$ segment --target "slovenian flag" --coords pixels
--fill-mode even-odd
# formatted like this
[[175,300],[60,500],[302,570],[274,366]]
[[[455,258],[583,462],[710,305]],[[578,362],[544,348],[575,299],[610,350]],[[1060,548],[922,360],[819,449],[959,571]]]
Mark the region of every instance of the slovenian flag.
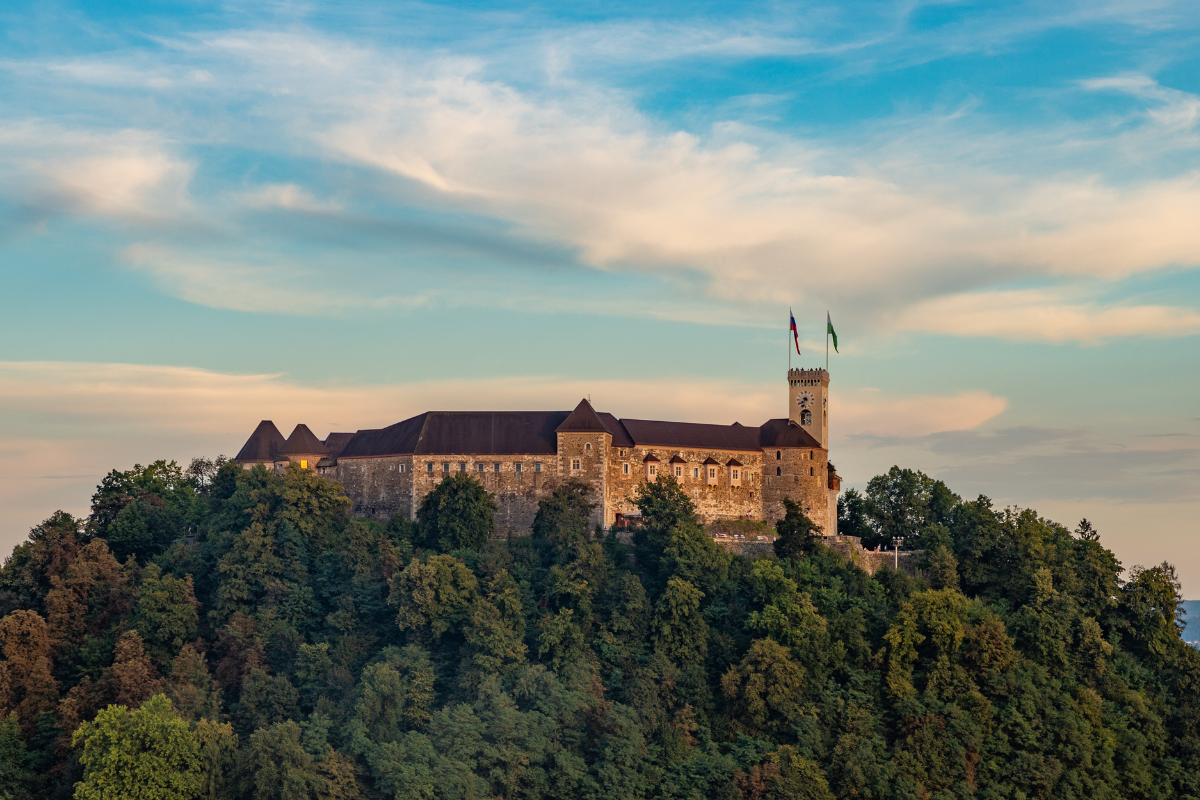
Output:
[[799,349],[798,336],[798,328],[791,310],[789,308],[790,325],[790,329],[794,336],[795,344],[797,355],[801,354]]

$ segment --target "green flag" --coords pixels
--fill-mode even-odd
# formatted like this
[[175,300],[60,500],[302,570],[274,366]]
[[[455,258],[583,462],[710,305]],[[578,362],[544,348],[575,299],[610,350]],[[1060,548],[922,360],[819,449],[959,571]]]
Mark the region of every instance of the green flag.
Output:
[[828,311],[827,313],[827,335],[832,336],[832,339],[835,351],[838,351],[838,341],[836,332],[833,326]]

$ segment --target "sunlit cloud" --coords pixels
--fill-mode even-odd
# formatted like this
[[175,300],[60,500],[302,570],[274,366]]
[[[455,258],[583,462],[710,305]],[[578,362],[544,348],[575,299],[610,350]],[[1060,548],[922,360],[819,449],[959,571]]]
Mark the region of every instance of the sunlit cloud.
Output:
[[960,336],[991,337],[1013,341],[1098,344],[1108,340],[1132,336],[1168,338],[1200,334],[1200,311],[1191,308],[1156,305],[1133,305],[1071,302],[1068,292],[1025,290],[954,295],[928,300],[898,314],[892,324],[899,330]]

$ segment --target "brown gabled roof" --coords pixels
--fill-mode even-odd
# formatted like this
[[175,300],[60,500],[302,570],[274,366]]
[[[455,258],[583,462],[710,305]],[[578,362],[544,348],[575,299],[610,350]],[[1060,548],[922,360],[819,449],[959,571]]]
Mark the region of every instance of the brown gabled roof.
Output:
[[661,461],[652,453],[648,453],[643,460],[644,463],[652,462],[653,463],[658,463]]
[[796,423],[788,419],[771,419],[759,429],[760,448],[769,448],[800,447],[807,448],[821,448],[820,444],[815,438]]
[[611,414],[604,412],[597,412],[598,417],[604,425],[606,431],[612,435],[612,446],[617,447],[631,448],[635,446],[634,442],[620,420]]
[[703,466],[715,465],[720,466],[720,462],[710,457],[703,462]]
[[606,428],[587,399],[582,399],[577,406],[555,431],[559,433],[572,432],[607,432]]
[[339,432],[335,433],[330,433],[323,442],[330,453],[331,458],[336,459],[341,453],[352,438],[357,434],[354,433]]
[[298,424],[277,454],[281,456],[292,455],[320,455],[327,456],[331,453],[326,447],[312,432],[306,424]]
[[233,460],[240,462],[252,462],[273,461],[276,456],[285,443],[284,438],[272,421],[268,420],[262,420]]
[[368,457],[409,454],[419,455],[428,454],[449,455],[454,454],[499,455],[507,454],[552,455],[557,452],[557,430],[571,414],[564,411],[502,412],[428,412],[382,429],[359,431],[344,448],[340,458]]
[[727,467],[741,467],[744,465],[736,459],[731,458],[726,464]]
[[670,459],[669,463],[674,464],[685,464],[688,462],[678,454],[676,454]]
[[637,446],[655,446],[684,449],[732,450],[749,452],[759,450],[759,430],[738,424],[726,425],[622,419],[621,423]]

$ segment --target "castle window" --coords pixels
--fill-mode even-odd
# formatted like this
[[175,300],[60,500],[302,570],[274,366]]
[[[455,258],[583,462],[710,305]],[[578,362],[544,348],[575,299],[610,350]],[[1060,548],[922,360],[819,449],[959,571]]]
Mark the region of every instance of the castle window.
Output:
[[389,471],[395,471],[395,465],[393,464],[394,465],[389,465]]
[[585,451],[589,451],[593,448],[592,447],[591,443],[585,443]]
[[811,411],[807,410],[803,410],[801,413],[801,424],[806,426],[812,424],[812,418]]
[[630,466],[627,462],[622,468],[623,475],[630,475]]
[[403,473],[404,471],[405,473],[406,465],[404,464],[400,464],[399,467],[399,472]]
[[777,450],[776,454],[776,458],[777,460],[781,460],[781,451]]
[[521,462],[515,462],[514,465],[514,471],[519,475],[522,473],[523,465]]
[[695,478],[699,478],[699,474],[700,470],[697,466],[692,469],[693,473],[692,477]]
[[708,472],[709,474],[709,478],[711,479],[716,478],[716,469],[714,468],[709,468]]
[[501,472],[501,466],[500,462],[494,462],[493,465],[493,471],[497,473]]
[[794,476],[794,483],[798,483],[798,476]]
[[683,468],[680,466],[676,466],[675,469],[675,476],[678,477],[682,477],[683,473]]
[[426,462],[426,473],[434,473],[434,466],[433,462]]
[[477,462],[477,472],[481,473],[485,472],[485,464],[482,462]]
[[466,462],[458,462],[458,472],[466,472],[467,466]]
[[542,462],[534,462],[534,473],[538,473],[542,472]]
[[816,473],[814,473],[814,468],[812,467],[810,467],[810,476],[812,476]]
[[308,461],[306,459],[302,459],[301,461],[300,459],[300,465],[302,469],[307,469],[308,465]]
[[580,459],[572,459],[572,470],[576,470],[576,471],[580,469]]
[[449,462],[443,462],[442,465],[442,469],[443,473],[448,473],[450,470],[450,466]]
[[739,480],[740,476],[740,474],[739,470],[735,469],[734,469],[732,473],[732,479],[735,480]]
[[781,467],[778,467],[777,465],[776,472],[776,476],[781,476]]
[[648,471],[648,475],[652,477],[656,475],[657,466],[652,464],[647,467]]

